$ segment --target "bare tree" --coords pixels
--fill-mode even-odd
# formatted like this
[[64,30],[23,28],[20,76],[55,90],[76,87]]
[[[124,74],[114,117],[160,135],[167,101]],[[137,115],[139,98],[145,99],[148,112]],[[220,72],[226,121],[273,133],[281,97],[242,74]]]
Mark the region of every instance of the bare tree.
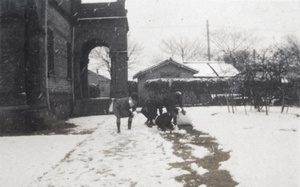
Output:
[[144,47],[139,43],[138,43],[135,41],[129,38],[128,45],[128,50],[127,48],[128,54],[128,68],[130,69],[143,58],[143,53]]
[[169,38],[161,41],[161,43],[160,47],[166,54],[170,55],[173,59],[177,59],[182,61],[197,60],[201,59],[205,51],[205,47],[199,39],[193,39],[186,37],[182,37],[180,38]]
[[251,34],[249,34],[245,32],[232,32],[228,30],[224,29],[219,29],[221,30],[216,30],[211,32],[210,34],[211,42],[220,50],[225,53],[229,51],[233,52],[237,50],[247,50],[251,47],[252,47],[254,43],[257,39]]
[[[89,66],[90,69],[95,70],[97,69],[105,71],[109,73],[110,76],[111,74],[111,66],[110,49],[107,47],[96,47],[90,52],[89,57],[90,61]],[[128,43],[128,52],[127,54],[129,58],[128,63],[128,68],[132,68],[132,66],[138,62],[142,57],[143,46],[142,46],[138,43],[131,40]]]
[[110,50],[108,47],[96,47],[90,52],[89,57],[90,60],[89,65],[89,69],[96,70],[96,69],[101,70],[107,71],[109,74],[110,76],[111,74],[111,59],[109,54]]
[[210,35],[211,41],[223,55],[224,56],[220,58],[228,63],[232,64],[239,69],[241,69],[240,65],[241,66],[244,66],[237,63],[241,62],[239,60],[239,59],[248,54],[250,50],[251,47],[253,47],[255,42],[256,42],[257,38],[252,35],[245,32],[232,32],[228,30],[224,29],[222,29],[218,30],[212,31]]
[[291,63],[291,67],[296,68],[298,70],[299,70],[300,64],[300,39],[293,35],[288,35],[287,37],[286,35],[285,41],[282,46],[281,49],[285,51],[286,55],[290,58]]
[[150,65],[153,65],[161,62],[167,59],[168,57],[165,56],[159,53],[160,54],[156,53],[158,54],[153,54],[151,58]]
[[287,75],[287,79],[292,83],[294,84],[294,88],[295,92],[298,97],[298,106],[300,106],[300,86],[299,82],[300,78],[300,39],[293,35],[289,35],[287,36],[286,36],[284,41],[281,47],[279,47],[284,53],[285,56],[288,60],[289,66]]

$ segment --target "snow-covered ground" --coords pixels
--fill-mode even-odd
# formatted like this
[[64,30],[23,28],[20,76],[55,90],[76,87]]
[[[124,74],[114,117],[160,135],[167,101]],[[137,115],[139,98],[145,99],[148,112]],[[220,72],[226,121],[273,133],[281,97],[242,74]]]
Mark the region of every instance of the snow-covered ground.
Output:
[[[184,186],[175,180],[175,176],[186,174],[188,171],[170,167],[169,163],[182,162],[182,158],[175,156],[172,149],[172,143],[162,138],[156,128],[149,128],[143,124],[145,119],[141,113],[134,118],[132,130],[128,131],[126,119],[122,120],[121,129],[121,134],[116,133],[115,117],[112,115],[83,117],[68,120],[78,126],[72,130],[80,132],[89,129],[96,129],[93,134],[77,135],[44,135],[7,137],[0,137],[0,186],[148,186]],[[290,108],[288,113],[280,114],[280,108],[272,107],[268,116],[263,113],[259,113],[248,108],[246,115],[243,107],[238,107],[238,111],[234,114],[227,112],[227,107],[187,107],[187,114],[193,122],[195,129],[206,132],[215,137],[223,150],[230,151],[230,159],[222,163],[220,169],[228,170],[234,179],[242,187],[263,186],[300,186],[300,138],[299,134],[300,118],[296,116],[300,114],[299,108]],[[210,153],[206,148],[192,145],[194,155],[202,157]],[[195,164],[191,164],[192,170],[199,170],[203,169]],[[177,132],[184,133],[183,129]],[[199,174],[205,174],[202,170]]]
[[231,151],[230,155],[230,159],[222,164],[221,168],[228,170],[233,177],[233,179],[239,183],[241,187],[251,187],[253,186],[260,187],[273,186],[271,187],[294,186],[300,186],[300,136],[299,132],[300,122],[299,114],[300,114],[299,108],[290,108],[288,113],[280,114],[280,107],[271,107],[268,117],[264,112],[258,112],[255,110],[250,111],[250,107],[247,108],[247,116],[244,111],[244,107],[239,107],[237,112],[234,114],[227,112],[227,107],[205,107],[203,108],[191,108],[190,114],[193,120],[196,129],[207,132],[212,136],[216,138],[219,143],[224,150]]

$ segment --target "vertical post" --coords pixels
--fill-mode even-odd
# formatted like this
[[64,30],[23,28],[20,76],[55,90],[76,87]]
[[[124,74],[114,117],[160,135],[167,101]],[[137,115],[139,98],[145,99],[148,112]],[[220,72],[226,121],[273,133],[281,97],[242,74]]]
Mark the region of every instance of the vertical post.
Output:
[[207,30],[207,36],[208,50],[207,48],[208,52],[208,61],[210,61],[210,44],[209,31],[209,25],[208,20],[206,20]]
[[[0,24],[0,60],[2,60],[2,40],[1,42],[2,38],[2,34],[3,36],[2,31],[3,33],[2,28],[2,24]],[[0,1],[0,10],[2,10],[2,4]],[[0,22],[2,22],[1,18],[0,17]]]
[[[72,52],[71,56],[72,55],[71,69],[71,73],[72,89],[72,94],[73,108],[75,104],[75,82],[74,84],[75,80],[75,76],[74,73],[75,75],[74,68],[74,54],[75,38],[75,28],[76,27],[72,26],[72,47],[71,52],[72,50],[71,54]],[[74,24],[73,22],[72,24]]]
[[45,76],[46,86],[45,84],[46,88],[46,95],[47,105],[49,110],[51,109],[50,102],[49,92],[49,88],[48,71],[48,21],[47,23],[48,19],[48,0],[45,0],[45,18],[44,22],[45,21],[44,25],[45,33],[45,39],[44,37],[45,42],[43,43],[45,43],[44,47],[45,53]]

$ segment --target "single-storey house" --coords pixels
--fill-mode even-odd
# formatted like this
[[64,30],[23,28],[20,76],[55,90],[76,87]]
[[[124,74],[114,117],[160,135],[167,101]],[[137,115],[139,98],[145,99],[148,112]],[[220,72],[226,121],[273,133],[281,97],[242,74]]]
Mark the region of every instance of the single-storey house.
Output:
[[[146,91],[144,88],[145,81],[156,80],[169,81],[172,85],[172,80],[183,79],[187,79],[191,80],[196,79],[201,79],[205,80],[212,79],[224,79],[229,78],[235,76],[239,73],[237,69],[233,66],[222,61],[207,61],[189,62],[179,63],[170,58],[146,69],[138,72],[132,78],[137,79],[138,83],[138,93],[142,100],[154,97],[159,97],[155,94]],[[186,104],[201,103],[205,103],[204,101],[208,101],[210,96],[205,93],[192,93],[191,91],[187,91],[183,94],[185,95],[184,99]]]
[[138,92],[139,96],[143,99],[147,98],[148,96],[144,89],[144,83],[148,80],[152,79],[165,78],[193,78],[194,74],[198,73],[198,71],[185,65],[181,63],[176,62],[171,58],[168,59],[150,67],[145,69],[145,70],[140,71],[133,76],[133,79],[137,79],[138,81]]

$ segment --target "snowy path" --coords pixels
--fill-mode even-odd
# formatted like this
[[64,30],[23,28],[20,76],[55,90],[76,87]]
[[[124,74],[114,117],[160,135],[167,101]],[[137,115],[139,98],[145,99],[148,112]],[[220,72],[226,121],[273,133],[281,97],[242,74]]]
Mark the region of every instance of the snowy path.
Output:
[[138,115],[134,120],[132,130],[127,130],[127,122],[123,119],[121,127],[121,134],[116,134],[116,126],[114,122],[115,118],[108,116],[108,120],[104,120],[96,131],[78,144],[58,163],[50,170],[42,175],[29,186],[120,186],[182,186],[182,184],[175,181],[174,176],[186,173],[171,167],[168,163],[183,161],[172,154],[172,144],[166,141],[161,137],[156,129],[150,129],[143,124],[144,118]]

